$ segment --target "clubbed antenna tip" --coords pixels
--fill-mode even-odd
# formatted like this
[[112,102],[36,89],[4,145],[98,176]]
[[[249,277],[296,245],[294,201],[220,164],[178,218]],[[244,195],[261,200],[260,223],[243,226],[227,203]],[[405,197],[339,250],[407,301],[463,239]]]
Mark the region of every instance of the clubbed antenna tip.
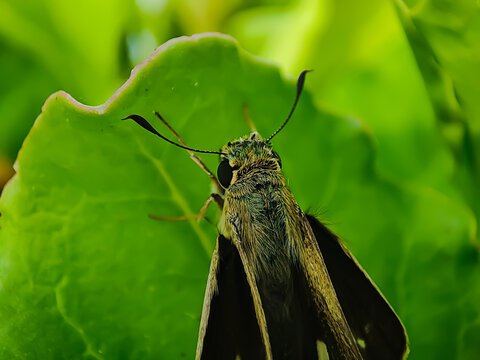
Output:
[[266,140],[267,143],[271,141],[272,138],[276,135],[283,129],[290,119],[295,109],[303,89],[304,84],[306,75],[309,71],[310,72],[314,70],[303,70],[300,74],[297,81],[297,87],[295,100],[293,105],[288,116],[281,126]]

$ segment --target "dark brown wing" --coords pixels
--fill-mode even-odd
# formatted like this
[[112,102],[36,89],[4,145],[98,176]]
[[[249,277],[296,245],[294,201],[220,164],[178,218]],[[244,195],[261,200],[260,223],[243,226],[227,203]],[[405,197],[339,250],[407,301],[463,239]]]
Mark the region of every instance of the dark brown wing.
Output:
[[257,322],[251,293],[239,253],[233,244],[220,234],[217,241],[217,247],[212,257],[212,262],[205,297],[197,349],[197,359],[208,360],[235,360],[239,357],[243,360],[265,360],[265,349]]
[[408,352],[406,332],[400,320],[378,289],[348,250],[339,242],[338,238],[313,216],[307,214],[307,219],[314,233],[343,312],[356,339],[363,357],[369,360],[395,360],[404,359]]

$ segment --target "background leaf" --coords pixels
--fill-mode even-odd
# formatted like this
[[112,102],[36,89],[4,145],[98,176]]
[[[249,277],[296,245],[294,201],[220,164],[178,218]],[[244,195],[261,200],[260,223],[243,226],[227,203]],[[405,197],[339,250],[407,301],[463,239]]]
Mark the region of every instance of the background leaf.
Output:
[[[217,34],[176,39],[162,46],[147,62],[135,69],[131,78],[108,102],[100,107],[86,107],[62,92],[50,96],[19,154],[17,173],[1,197],[0,267],[0,321],[1,357],[14,359],[33,358],[169,358],[193,358],[209,261],[216,234],[215,226],[205,221],[185,223],[156,222],[148,218],[149,213],[174,216],[196,213],[209,193],[209,180],[183,151],[160,141],[131,122],[119,119],[136,112],[151,120],[165,134],[152,112],[159,111],[192,147],[217,150],[221,145],[248,132],[242,113],[242,103],[248,103],[252,119],[264,137],[274,131],[285,117],[294,98],[294,77],[284,78],[276,67],[245,52],[232,39]],[[302,209],[329,209],[321,216],[340,234],[401,316],[410,336],[413,359],[478,357],[478,309],[478,254],[473,245],[476,220],[467,207],[433,189],[389,180],[375,170],[375,144],[367,128],[357,118],[340,116],[316,107],[309,92],[304,94],[292,122],[275,138],[274,146],[281,156],[288,181]],[[208,165],[215,170],[217,158],[203,156]],[[218,211],[210,208],[209,217],[218,217]]]
[[[478,222],[480,214],[480,194],[479,190],[480,170],[480,108],[478,100],[480,93],[480,71],[480,45],[478,41],[480,34],[480,9],[474,1],[461,1],[453,3],[446,1],[429,1],[417,3],[397,1],[397,7],[426,85],[436,116],[437,126],[455,158],[455,173],[453,178],[454,194],[472,208]],[[479,306],[473,305],[473,311],[469,311],[458,334],[458,359],[474,359],[478,357],[478,346],[480,337],[479,314]],[[462,291],[461,304],[469,310],[470,304],[480,304],[480,296],[474,285]],[[472,280],[478,283],[478,268]],[[478,253],[469,256],[478,257]]]
[[129,66],[124,41],[127,23],[134,20],[134,3],[128,0],[95,2],[90,0],[74,3],[55,0],[43,1],[28,0],[20,2],[7,0],[1,0],[0,5],[0,65],[0,81],[3,85],[0,92],[0,154],[13,160],[22,142],[46,98],[53,92],[62,89],[66,89],[79,100],[87,103],[102,104],[118,88],[127,76]]

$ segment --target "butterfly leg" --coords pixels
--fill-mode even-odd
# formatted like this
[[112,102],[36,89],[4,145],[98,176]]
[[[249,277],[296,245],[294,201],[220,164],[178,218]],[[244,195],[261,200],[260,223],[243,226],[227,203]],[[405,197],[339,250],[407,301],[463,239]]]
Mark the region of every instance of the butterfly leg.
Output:
[[245,103],[243,103],[243,110],[245,122],[246,122],[252,133],[257,131],[255,126],[253,122],[250,117],[248,105]]
[[155,220],[164,221],[180,221],[197,220],[199,223],[202,219],[206,219],[205,215],[209,205],[213,202],[217,203],[221,211],[223,208],[224,199],[218,194],[212,193],[207,199],[197,214],[183,216],[175,217],[166,216],[162,216],[151,214],[149,214],[149,217]]
[[[202,160],[192,151],[188,151],[192,159],[208,176],[212,182],[214,186],[215,191],[220,194],[224,193],[223,187],[219,184],[218,180],[215,175],[211,172]],[[166,121],[157,111],[155,114],[162,122],[173,134],[182,145],[189,146],[185,142],[180,136]]]

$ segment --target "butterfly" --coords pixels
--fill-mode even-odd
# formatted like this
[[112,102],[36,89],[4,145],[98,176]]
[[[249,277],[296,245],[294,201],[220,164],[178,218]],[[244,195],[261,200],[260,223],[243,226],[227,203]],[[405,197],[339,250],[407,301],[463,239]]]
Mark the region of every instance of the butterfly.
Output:
[[[250,134],[228,143],[219,151],[198,150],[188,147],[162,117],[156,113],[182,143],[177,143],[161,135],[141,115],[130,115],[125,119],[131,119],[148,131],[177,146],[188,150],[194,159],[207,172],[219,191],[211,195],[202,209],[203,213],[210,202],[216,202],[222,210],[216,247],[212,256],[200,324],[196,355],[196,360],[240,360],[340,359],[397,360],[406,358],[408,351],[406,331],[400,320],[380,291],[339,238],[315,217],[302,211],[288,187],[282,171],[282,160],[272,147],[271,141],[284,127],[293,115],[302,91],[307,71],[303,71],[298,78],[295,101],[286,120],[269,138],[263,139],[255,130]],[[216,178],[194,152],[219,154],[220,160]]]

